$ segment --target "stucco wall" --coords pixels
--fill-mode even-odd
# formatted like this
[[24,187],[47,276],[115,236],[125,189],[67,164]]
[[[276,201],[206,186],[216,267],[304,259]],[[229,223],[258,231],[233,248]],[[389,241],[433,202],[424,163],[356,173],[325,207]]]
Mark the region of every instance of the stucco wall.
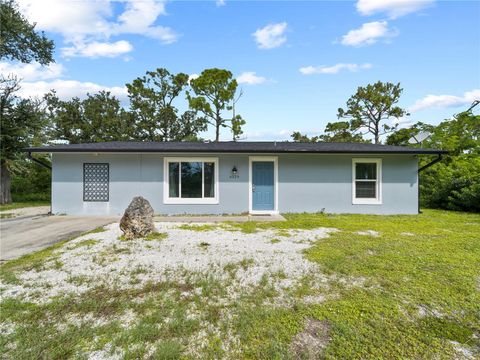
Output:
[[[236,214],[249,211],[249,154],[221,155],[195,154],[195,157],[219,157],[219,204],[203,205],[163,204],[163,154],[53,154],[52,193],[52,212],[58,214],[86,215],[103,214],[121,214],[134,196],[142,195],[149,200],[157,214]],[[416,214],[417,210],[417,159],[411,155],[399,155],[369,156],[383,159],[382,170],[383,184],[381,205],[352,205],[352,157],[369,157],[346,155],[312,155],[278,154],[278,207],[280,212],[313,212],[323,210],[332,213]],[[84,162],[105,162],[110,164],[110,195],[109,202],[83,202],[83,166]],[[238,178],[232,180],[231,171],[234,165],[238,170]]]
[[[358,213],[381,214],[417,214],[417,159],[411,155],[366,156],[362,155],[305,155],[301,156],[291,155],[284,155],[279,157],[279,212],[314,212],[324,210],[329,213]],[[382,205],[352,205],[352,158],[370,158],[382,158]]]

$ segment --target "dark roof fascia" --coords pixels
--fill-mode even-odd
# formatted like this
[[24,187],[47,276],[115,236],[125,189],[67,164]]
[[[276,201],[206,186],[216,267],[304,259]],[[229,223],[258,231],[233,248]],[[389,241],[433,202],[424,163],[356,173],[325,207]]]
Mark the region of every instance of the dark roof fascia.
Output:
[[53,148],[28,148],[23,151],[30,153],[173,153],[171,154],[180,153],[185,154],[192,153],[215,153],[220,154],[224,153],[235,154],[274,154],[278,153],[285,154],[376,154],[389,155],[387,154],[420,155],[448,154],[448,151],[444,150],[437,150],[431,149],[420,151],[414,148],[400,151],[398,150],[383,151],[379,150],[345,151],[341,150],[335,151],[320,150],[316,151],[311,150],[278,150],[274,151],[256,150],[217,150],[213,149],[191,150],[183,150],[179,149],[171,150],[141,149],[143,150],[133,149],[57,149]]

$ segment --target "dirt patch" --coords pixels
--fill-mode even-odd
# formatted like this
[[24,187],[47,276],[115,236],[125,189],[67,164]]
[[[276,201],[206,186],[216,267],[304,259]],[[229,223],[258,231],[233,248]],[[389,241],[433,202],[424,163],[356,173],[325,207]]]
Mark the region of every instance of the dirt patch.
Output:
[[324,351],[331,339],[329,334],[330,330],[330,327],[327,321],[323,320],[322,321],[311,318],[307,318],[305,324],[304,330],[294,337],[290,347],[294,359],[316,359],[321,358]]

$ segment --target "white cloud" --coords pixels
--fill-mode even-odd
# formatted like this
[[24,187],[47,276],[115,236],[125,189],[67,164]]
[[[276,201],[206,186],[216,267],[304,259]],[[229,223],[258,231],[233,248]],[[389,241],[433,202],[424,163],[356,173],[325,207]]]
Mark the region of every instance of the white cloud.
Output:
[[371,45],[375,43],[380,39],[386,39],[398,35],[398,31],[396,31],[389,29],[387,21],[374,21],[376,22],[364,23],[359,29],[350,30],[346,35],[342,36],[341,44],[348,46],[360,47],[367,45]]
[[[124,8],[122,13],[115,17],[112,4],[114,0],[90,0],[76,1],[54,0],[19,0],[20,7],[30,21],[37,23],[37,29],[61,34],[64,38],[65,43],[74,45],[62,49],[63,54],[74,56],[83,56],[82,51],[73,49],[80,44],[88,45],[94,43],[105,43],[112,36],[127,34],[141,35],[159,40],[162,44],[169,44],[177,41],[178,35],[170,28],[154,24],[160,15],[165,15],[165,1],[147,0],[138,1],[134,0],[126,0],[119,2]],[[107,56],[112,56],[110,51],[106,51]],[[93,56],[102,56],[98,54]]]
[[198,74],[194,73],[192,74],[190,74],[188,79],[189,81],[197,79],[199,76]]
[[241,140],[248,141],[292,141],[291,136],[293,132],[297,131],[308,136],[317,136],[322,134],[323,132],[322,130],[313,128],[304,129],[300,129],[284,129],[277,131],[246,131],[243,136]]
[[362,15],[371,15],[379,13],[384,13],[391,18],[397,18],[404,15],[423,9],[433,4],[434,0],[359,0],[356,4],[357,11]]
[[319,74],[337,74],[342,70],[346,70],[351,72],[355,72],[362,69],[369,69],[373,66],[369,63],[359,64],[353,64],[339,63],[332,66],[311,66],[303,67],[298,70],[304,75]]
[[254,37],[257,44],[260,49],[270,49],[278,47],[285,43],[287,39],[285,35],[285,32],[287,28],[287,22],[281,22],[283,23],[271,24],[257,30],[252,34]]
[[30,21],[37,23],[37,28],[43,30],[60,33],[67,37],[103,32],[108,28],[108,22],[106,18],[112,15],[113,11],[109,0],[87,1],[43,0],[18,0],[19,6]]
[[29,81],[44,80],[56,78],[62,75],[64,71],[63,65],[57,63],[53,63],[47,66],[43,66],[36,62],[33,62],[29,64],[18,63],[4,62],[0,62],[0,73],[5,76],[12,74],[25,81]]
[[239,84],[242,84],[255,85],[264,83],[267,79],[265,77],[259,76],[254,72],[243,72],[243,73],[239,75],[236,79]]
[[118,24],[111,24],[111,33],[116,35],[124,33],[144,35],[159,40],[166,45],[177,41],[178,36],[171,28],[160,26],[154,24],[158,16],[166,14],[165,7],[165,3],[162,1],[148,0],[137,1],[133,0],[127,0],[126,10],[118,17]]
[[242,136],[241,140],[250,141],[282,141],[291,140],[291,135],[293,132],[293,130],[283,129],[279,131],[246,131]]
[[115,86],[111,87],[105,86],[90,82],[83,82],[72,80],[64,80],[56,79],[58,80],[50,81],[22,82],[19,92],[19,96],[26,98],[31,97],[40,97],[47,93],[52,89],[56,90],[57,95],[62,99],[70,99],[73,97],[85,98],[87,93],[93,94],[102,90],[109,91],[115,96],[124,101],[127,99],[127,91],[126,87],[119,87]]
[[224,0],[216,0],[216,5],[219,6],[224,6],[226,5],[226,1]]
[[62,48],[62,55],[66,57],[89,57],[93,58],[102,57],[115,57],[119,55],[125,54],[133,50],[133,46],[129,42],[124,40],[119,41],[110,43],[108,42],[100,42],[94,41],[90,43],[85,43],[81,41],[77,42],[76,41],[72,47],[66,47]]
[[474,90],[466,92],[462,96],[446,95],[428,95],[421,99],[416,101],[414,105],[409,108],[409,112],[416,112],[427,109],[434,108],[439,108],[458,107],[467,105],[471,104],[475,100],[480,100],[480,89],[474,89]]

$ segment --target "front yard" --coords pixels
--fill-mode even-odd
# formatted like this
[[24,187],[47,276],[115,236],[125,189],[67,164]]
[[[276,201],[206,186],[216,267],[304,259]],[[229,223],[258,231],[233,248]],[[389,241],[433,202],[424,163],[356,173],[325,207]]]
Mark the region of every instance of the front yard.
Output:
[[71,358],[102,359],[253,358],[258,359],[287,358],[397,358],[474,359],[480,355],[480,215],[428,210],[417,216],[379,216],[310,214],[286,215],[287,222],[202,224],[157,223],[157,233],[146,238],[129,241],[123,239],[116,223],[56,246],[4,264],[0,267],[2,281],[0,354],[5,358],[37,358],[60,359]]

